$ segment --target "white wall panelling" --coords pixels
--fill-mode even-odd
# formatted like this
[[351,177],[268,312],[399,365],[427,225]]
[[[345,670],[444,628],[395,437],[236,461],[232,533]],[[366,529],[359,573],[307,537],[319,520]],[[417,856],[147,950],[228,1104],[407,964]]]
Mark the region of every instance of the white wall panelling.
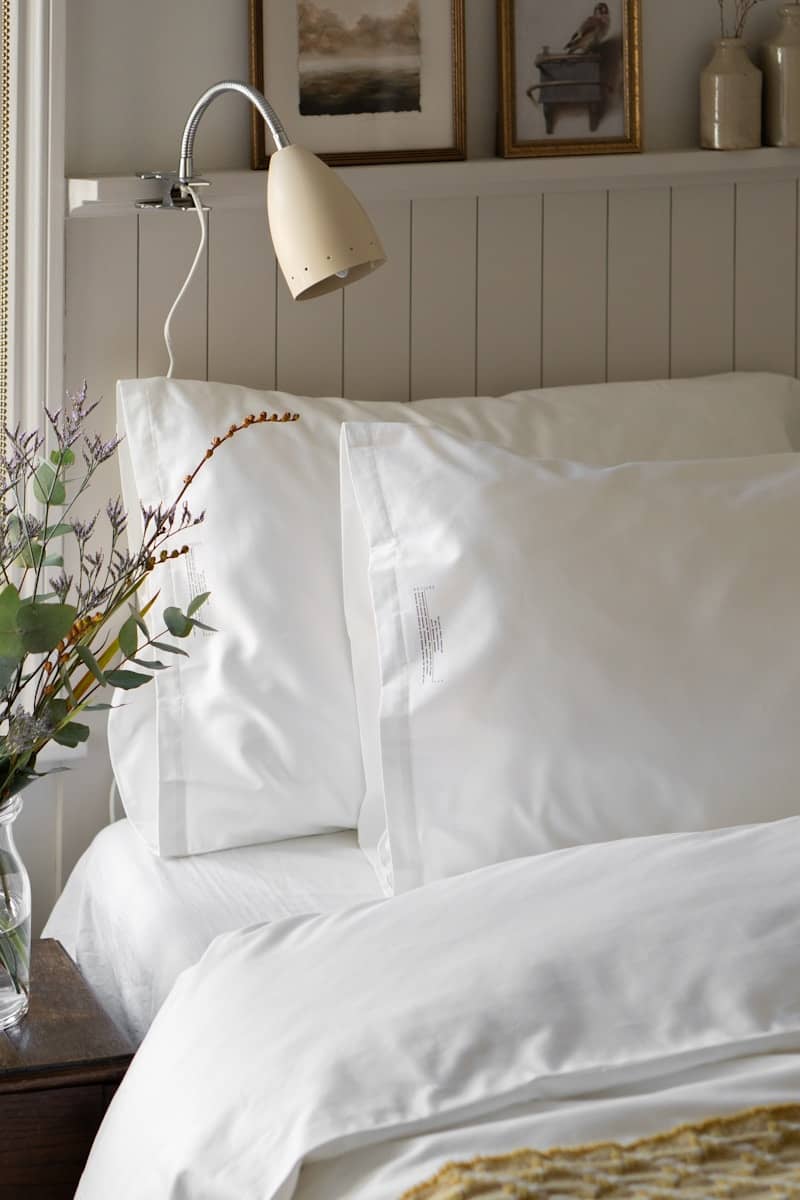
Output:
[[609,381],[668,377],[670,373],[670,284],[671,192],[667,187],[645,191],[610,191],[609,196],[608,254],[607,368]]
[[354,399],[391,399],[398,395],[409,396],[410,375],[411,205],[406,197],[389,196],[370,206],[370,213],[387,254],[387,263],[369,278],[344,291],[344,394]]
[[[210,206],[208,262],[175,325],[177,373],[307,394],[346,394],[359,398],[402,399],[425,394],[496,393],[526,387],[593,380],[690,375],[741,367],[795,372],[798,324],[797,187],[800,153],[764,150],[750,154],[644,155],[608,160],[497,162],[352,169],[343,173],[372,213],[391,259],[371,280],[319,301],[294,304],[278,276],[266,230],[263,177],[246,172],[220,173],[206,195]],[[135,211],[133,201],[147,186],[127,178],[72,181],[67,225],[66,378],[72,387],[86,375],[92,394],[106,397],[99,415],[105,429],[112,427],[114,382],[119,377],[163,372],[166,363],[161,332],[164,317],[193,257],[199,229],[193,214]],[[108,766],[101,735],[90,743],[90,758],[66,778],[64,842],[40,829],[36,871],[48,871],[58,846],[66,870],[105,818]],[[42,904],[55,893],[53,879],[42,884]]]
[[593,383],[606,379],[607,339],[607,255],[608,195],[606,191],[587,191],[567,194],[550,193],[544,197],[542,315],[542,379],[545,386],[557,386],[570,383]]
[[672,288],[671,371],[677,376],[732,370],[734,361],[735,184],[713,184],[702,188],[689,186],[672,189]]
[[[235,375],[243,385],[259,388],[275,387],[276,266],[269,239],[265,236],[266,218],[262,208],[244,210],[219,210],[210,215],[210,230],[208,296],[208,373],[210,379],[226,379]],[[231,295],[237,295],[238,301],[234,306],[230,302]]]
[[465,395],[475,393],[477,204],[475,196],[412,199],[411,310],[411,399],[439,395]]
[[[164,322],[176,295],[185,279],[199,240],[199,220],[194,212],[176,211],[142,211],[139,215],[139,255],[138,268],[139,284],[138,375],[142,377],[163,375],[167,372],[168,358],[163,339]],[[207,282],[208,244],[201,262],[171,326],[175,358],[174,377],[202,380],[207,377],[207,327],[208,321]]]
[[538,384],[541,378],[542,286],[542,195],[481,196],[478,207],[476,375],[476,389],[479,394],[495,395]]
[[795,310],[797,283],[797,181],[788,180],[766,183],[738,183],[736,194],[735,324],[734,339],[735,367],[739,370],[778,370],[791,375],[795,371],[797,322]]

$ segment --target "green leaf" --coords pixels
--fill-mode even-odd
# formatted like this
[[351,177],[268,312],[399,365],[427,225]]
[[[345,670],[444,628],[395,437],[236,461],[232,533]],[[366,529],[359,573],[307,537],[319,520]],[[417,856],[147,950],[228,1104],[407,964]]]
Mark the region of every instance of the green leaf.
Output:
[[0,691],[4,691],[8,688],[19,665],[20,660],[12,658],[0,657]]
[[[17,589],[9,583],[0,593],[0,659],[11,664],[11,672],[24,656],[24,646],[17,626],[17,622],[20,606],[20,598]],[[6,686],[7,681],[0,686]]]
[[158,660],[145,660],[138,658],[131,658],[132,662],[142,667],[152,670],[161,670],[168,669],[168,665]]
[[209,632],[217,632],[216,628],[192,618],[191,617],[193,627]]
[[52,538],[64,536],[72,532],[74,527],[68,523],[58,523],[47,527],[45,531],[45,536],[48,538]]
[[112,710],[115,706],[109,703],[100,702],[92,704],[88,704],[84,706],[84,711],[90,712],[97,711],[107,711]]
[[20,607],[17,614],[16,622],[25,650],[32,652],[49,652],[67,635],[74,622],[77,611],[73,605],[34,602]]
[[129,690],[137,688],[151,681],[152,676],[127,670],[113,670],[105,673],[105,677],[108,684],[115,687],[125,690]]
[[31,539],[29,543],[27,542],[21,547],[20,554],[17,560],[17,565],[33,568],[39,567],[42,563],[45,553],[44,546],[37,540]]
[[50,460],[56,467],[63,466],[67,467],[73,465],[75,461],[75,455],[68,447],[61,451],[57,450],[50,451]]
[[121,651],[126,658],[132,658],[136,653],[138,645],[138,636],[137,623],[133,617],[129,617],[124,622],[119,629],[118,638]]
[[66,490],[64,485],[58,478],[52,467],[46,463],[41,463],[34,474],[33,487],[35,497],[41,503],[60,506],[66,504]]
[[159,642],[151,642],[151,648],[158,651],[182,656],[189,657],[188,652],[180,648],[167,643]]
[[20,517],[13,513],[8,519],[7,524],[7,532],[8,536],[11,540],[15,541],[22,537],[22,523]]
[[90,733],[89,727],[81,723],[75,721],[71,721],[60,729],[56,731],[52,734],[52,739],[59,744],[73,748],[88,740]]
[[87,646],[79,644],[75,646],[75,651],[78,657],[91,673],[98,683],[105,686],[106,682],[106,678],[99,666],[93,653]]
[[47,555],[43,561],[43,565],[47,567],[63,567],[64,563],[63,555]]
[[187,616],[191,617],[194,613],[198,611],[203,604],[207,601],[210,596],[211,592],[205,592],[197,595],[190,603],[186,611]]
[[131,617],[137,626],[148,640],[149,638],[149,631],[147,626],[141,613],[132,606],[131,607]]
[[69,710],[67,702],[62,698],[53,698],[49,700],[48,710],[53,724],[60,724],[65,718]]
[[164,621],[170,633],[175,637],[182,638],[189,636],[195,623],[177,607],[171,606],[165,609],[163,615]]

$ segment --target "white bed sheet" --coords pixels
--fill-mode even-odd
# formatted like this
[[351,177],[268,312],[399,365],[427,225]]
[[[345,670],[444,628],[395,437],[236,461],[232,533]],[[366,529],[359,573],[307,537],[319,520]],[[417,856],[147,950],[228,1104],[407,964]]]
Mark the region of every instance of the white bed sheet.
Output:
[[166,859],[155,856],[126,818],[106,828],[98,835],[77,864],[46,925],[43,936],[57,938],[82,971],[117,1024],[138,1043],[142,1039],[180,972],[197,961],[218,934],[254,924],[312,913],[328,913],[383,896],[371,866],[359,848],[355,832],[349,831],[244,847],[183,858]]

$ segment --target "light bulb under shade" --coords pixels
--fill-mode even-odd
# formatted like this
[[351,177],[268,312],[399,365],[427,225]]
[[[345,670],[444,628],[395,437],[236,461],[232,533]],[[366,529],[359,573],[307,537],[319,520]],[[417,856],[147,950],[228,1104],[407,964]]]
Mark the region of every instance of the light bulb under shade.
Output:
[[368,275],[387,259],[377,233],[362,206],[336,173],[308,150],[293,144],[274,152],[270,160],[268,175],[268,208],[270,229],[277,258],[293,298],[297,300],[311,299],[346,286]]

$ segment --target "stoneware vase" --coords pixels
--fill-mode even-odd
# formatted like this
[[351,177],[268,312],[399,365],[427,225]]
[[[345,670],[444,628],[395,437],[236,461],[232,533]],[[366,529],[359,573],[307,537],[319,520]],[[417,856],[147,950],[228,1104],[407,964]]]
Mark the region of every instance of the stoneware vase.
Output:
[[768,144],[779,147],[800,147],[800,2],[781,6],[778,11],[781,23],[774,37],[763,46],[763,65],[765,80],[766,136]]
[[13,833],[14,823],[22,808],[22,798],[18,794],[0,808],[0,1029],[8,1028],[21,1020],[27,1011],[29,999],[29,972],[31,941],[31,893],[28,873],[15,845]]
[[705,148],[723,150],[742,150],[761,146],[762,73],[751,61],[741,38],[723,38],[716,43],[712,58],[702,72],[700,81],[701,145]]

